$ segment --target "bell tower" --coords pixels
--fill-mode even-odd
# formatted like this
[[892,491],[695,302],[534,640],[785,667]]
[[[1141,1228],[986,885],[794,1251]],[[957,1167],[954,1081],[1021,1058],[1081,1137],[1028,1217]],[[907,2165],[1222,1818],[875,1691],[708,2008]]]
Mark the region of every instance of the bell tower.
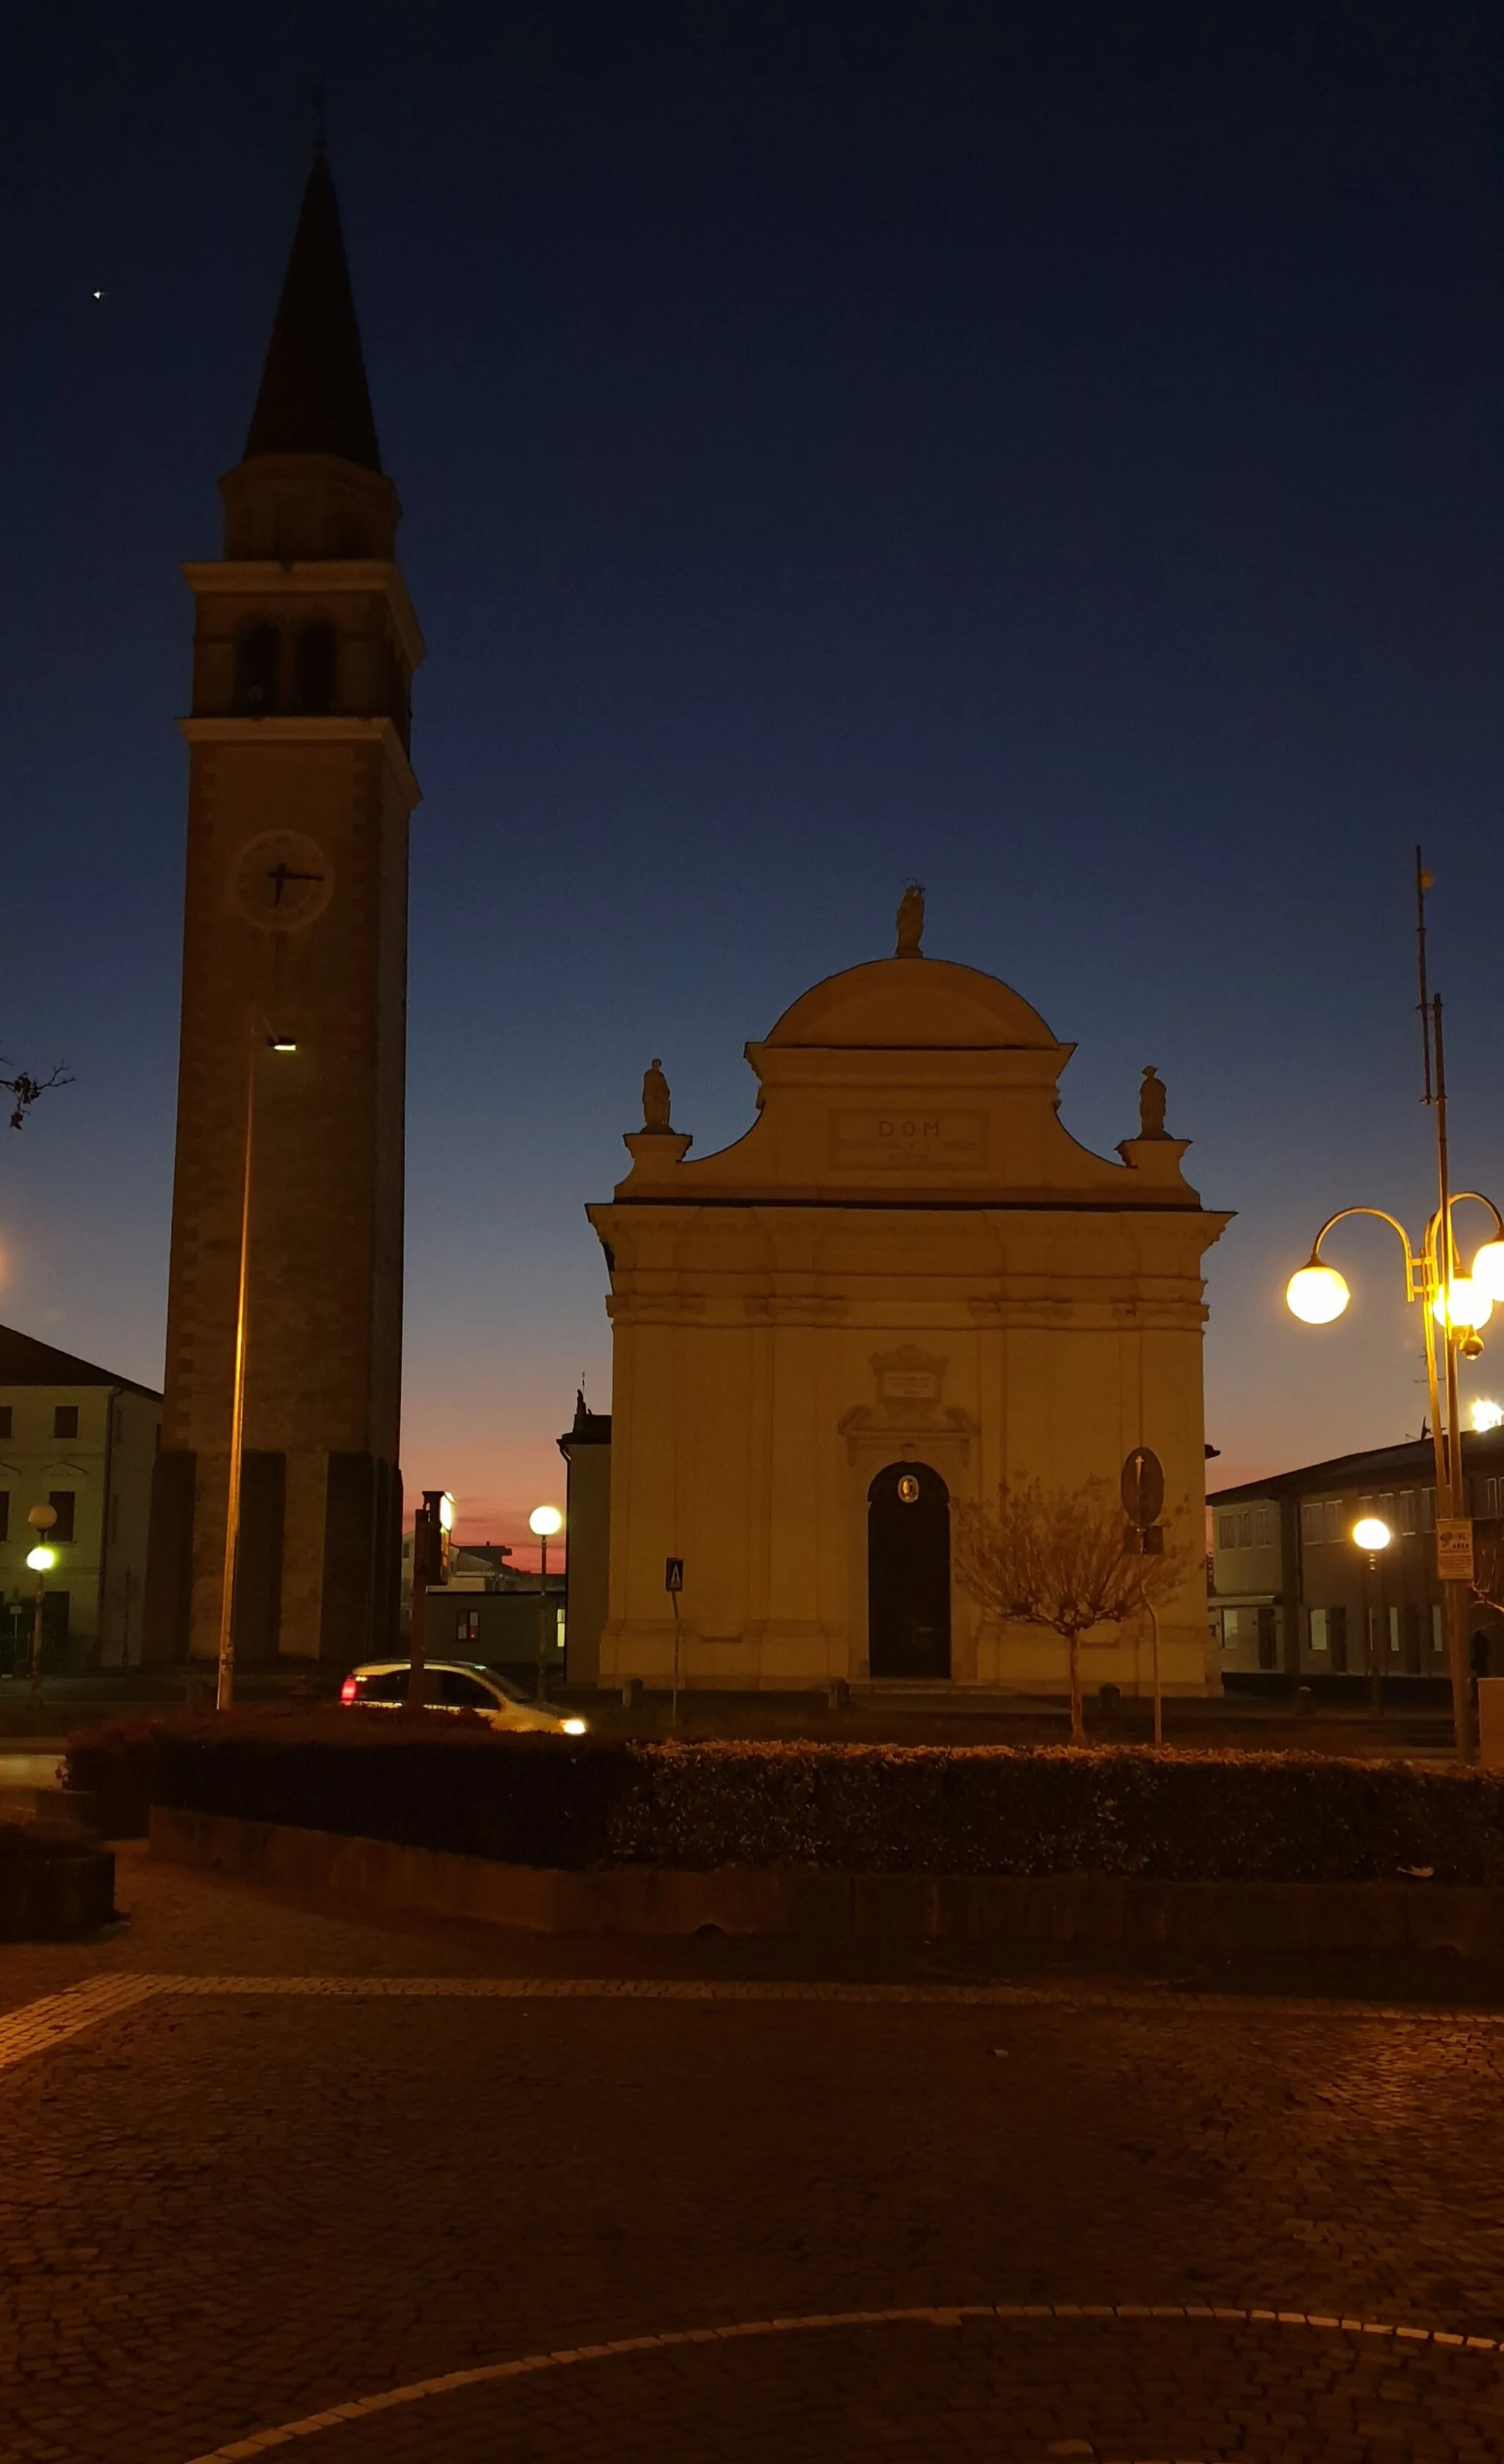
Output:
[[232,1625],[235,1664],[356,1661],[395,1639],[400,1558],[399,1407],[402,1304],[408,823],[420,792],[409,763],[409,682],[424,647],[394,554],[399,498],[382,469],[333,185],[321,144],[307,184],[243,458],[223,479],[224,556],[184,567],[196,607],[191,715],[183,998],[164,1422],[153,1501],[144,1648],[150,1660],[212,1661],[218,1656],[231,1510],[238,1500]]

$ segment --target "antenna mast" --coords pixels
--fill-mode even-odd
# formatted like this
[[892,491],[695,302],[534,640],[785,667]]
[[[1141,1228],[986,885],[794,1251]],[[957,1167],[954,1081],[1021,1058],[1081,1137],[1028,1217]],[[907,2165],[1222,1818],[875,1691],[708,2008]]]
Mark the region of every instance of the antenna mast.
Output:
[[1419,1009],[1423,1032],[1424,1101],[1429,1107],[1434,1100],[1435,1075],[1433,1068],[1433,1022],[1428,991],[1427,945],[1426,893],[1433,884],[1433,875],[1424,868],[1421,846],[1417,844],[1415,853],[1417,933],[1419,986]]

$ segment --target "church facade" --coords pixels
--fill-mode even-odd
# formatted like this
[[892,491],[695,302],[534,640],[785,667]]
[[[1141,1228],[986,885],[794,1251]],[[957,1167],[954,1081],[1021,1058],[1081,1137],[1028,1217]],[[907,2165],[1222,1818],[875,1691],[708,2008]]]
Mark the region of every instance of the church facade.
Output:
[[[1055,1491],[1117,1477],[1126,1453],[1149,1445],[1166,1469],[1165,1541],[1188,1569],[1161,1616],[1164,1689],[1198,1694],[1209,1685],[1204,1555],[1203,1258],[1230,1218],[1205,1210],[1181,1169],[1186,1145],[1163,1131],[1163,1088],[1145,1072],[1139,1130],[1110,1161],[1076,1143],[1059,1118],[1058,1078],[1073,1050],[1001,979],[919,954],[923,912],[911,891],[899,913],[899,954],[834,975],[799,999],[746,1056],[759,1081],[756,1122],[731,1148],[692,1161],[656,1062],[644,1083],[644,1129],[626,1137],[632,1166],[608,1201],[587,1209],[609,1265],[613,1359],[609,1580],[598,1682],[669,1683],[677,1658],[689,1687],[802,1688],[833,1681],[973,1683],[1054,1692],[1064,1684],[1066,1644],[1042,1628],[986,1617],[955,1578],[956,1508],[1031,1477]],[[1147,1636],[1105,1628],[1082,1644],[1086,1683],[1147,1683]],[[665,1590],[670,1559],[682,1561],[682,1591]]]

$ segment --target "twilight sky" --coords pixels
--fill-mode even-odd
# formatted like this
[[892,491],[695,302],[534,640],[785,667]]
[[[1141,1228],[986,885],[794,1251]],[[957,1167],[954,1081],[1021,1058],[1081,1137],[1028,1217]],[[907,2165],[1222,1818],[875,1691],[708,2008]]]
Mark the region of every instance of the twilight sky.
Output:
[[[25,0],[9,11],[3,136],[9,380],[0,412],[7,554],[7,946],[0,1052],[30,1067],[65,1056],[77,1078],[0,1145],[0,1310],[9,1321],[153,1384],[161,1379],[173,1129],[190,610],[177,561],[219,552],[216,475],[238,458],[308,158],[310,84],[330,83],[330,135],[385,459],[407,507],[400,553],[431,649],[416,692],[405,1478],[456,1489],[468,1536],[520,1539],[530,1505],[563,1491],[555,1447],[582,1372],[597,1409],[610,1395],[604,1266],[581,1208],[617,1179],[646,1061],[659,1053],[698,1154],[741,1134],[754,1089],[740,1048],[819,976],[886,951],[904,877],[929,886],[929,951],[1001,973],[1080,1047],[1063,1085],[1067,1125],[1103,1151],[1132,1131],[1140,1066],[1158,1064],[1194,1183],[1238,1219],[1210,1259],[1207,1426],[1228,1481],[1419,1428],[1425,1389],[1392,1236],[1362,1225],[1334,1250],[1356,1292],[1341,1328],[1299,1331],[1280,1296],[1323,1214],[1361,1199],[1420,1220],[1427,1194],[1411,935],[1412,843],[1433,863],[1432,971],[1447,998],[1456,1176],[1504,1196],[1500,617],[1503,19],[1483,0],[1176,6],[1089,0],[264,0],[258,9]],[[1504,1399],[1504,1326],[1467,1385]]]

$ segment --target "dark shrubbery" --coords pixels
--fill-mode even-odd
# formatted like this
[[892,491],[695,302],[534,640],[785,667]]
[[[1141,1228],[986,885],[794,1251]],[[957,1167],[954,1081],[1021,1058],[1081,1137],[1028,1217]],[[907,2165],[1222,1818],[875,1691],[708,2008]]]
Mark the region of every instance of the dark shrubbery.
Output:
[[782,1743],[652,1745],[529,1734],[508,1737],[439,1713],[414,1728],[371,1714],[272,1715],[251,1712],[95,1729],[69,1746],[70,1780],[108,1794],[129,1778],[156,1803],[548,1867],[786,1865],[960,1875],[1099,1874],[1169,1880],[1382,1881],[1427,1870],[1440,1882],[1504,1882],[1504,1780],[1488,1773],[1319,1756],[1119,1748],[899,1747]]

